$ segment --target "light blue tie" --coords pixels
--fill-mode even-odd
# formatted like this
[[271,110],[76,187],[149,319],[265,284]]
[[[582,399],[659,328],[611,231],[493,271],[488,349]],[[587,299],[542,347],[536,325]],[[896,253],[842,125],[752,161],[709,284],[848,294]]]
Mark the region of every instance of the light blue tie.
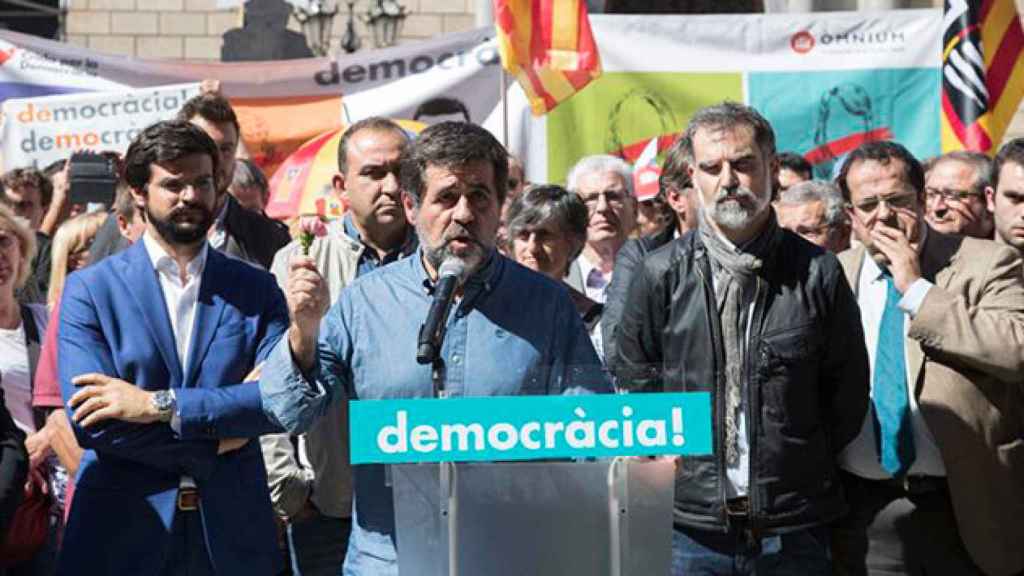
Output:
[[902,477],[910,467],[915,457],[915,451],[907,387],[904,326],[904,315],[897,305],[901,297],[889,274],[885,273],[883,277],[886,283],[887,291],[885,306],[880,325],[875,358],[873,400],[876,419],[876,435],[878,442],[879,461],[883,469],[895,477]]

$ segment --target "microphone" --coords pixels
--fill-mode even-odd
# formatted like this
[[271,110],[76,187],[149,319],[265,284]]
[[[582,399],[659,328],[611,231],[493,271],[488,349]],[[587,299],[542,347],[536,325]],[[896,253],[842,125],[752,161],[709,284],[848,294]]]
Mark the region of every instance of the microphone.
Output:
[[417,362],[421,364],[430,364],[439,357],[443,341],[448,316],[456,290],[463,282],[466,271],[466,264],[460,259],[451,257],[444,260],[438,270],[438,278],[433,294],[433,300],[425,321],[421,326],[418,337],[417,354]]

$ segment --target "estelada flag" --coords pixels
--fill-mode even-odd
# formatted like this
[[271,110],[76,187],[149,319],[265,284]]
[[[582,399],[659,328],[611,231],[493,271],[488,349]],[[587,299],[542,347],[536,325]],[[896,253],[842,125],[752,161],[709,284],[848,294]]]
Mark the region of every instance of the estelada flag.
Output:
[[967,150],[992,154],[1001,141],[1024,94],[1024,65],[1020,62],[1024,49],[1024,34],[1013,0],[946,0],[944,14],[942,88],[942,151]]
[[504,68],[518,80],[529,100],[533,114],[538,116],[547,112],[582,89],[601,74],[600,59],[588,19],[585,0],[493,0],[500,54]]

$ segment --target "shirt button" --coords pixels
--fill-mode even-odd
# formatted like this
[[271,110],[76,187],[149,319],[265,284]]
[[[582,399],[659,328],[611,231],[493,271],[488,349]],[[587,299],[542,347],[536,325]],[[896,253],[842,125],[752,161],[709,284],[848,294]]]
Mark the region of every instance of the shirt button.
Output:
[[458,365],[461,361],[461,357],[457,354],[452,357],[452,363]]

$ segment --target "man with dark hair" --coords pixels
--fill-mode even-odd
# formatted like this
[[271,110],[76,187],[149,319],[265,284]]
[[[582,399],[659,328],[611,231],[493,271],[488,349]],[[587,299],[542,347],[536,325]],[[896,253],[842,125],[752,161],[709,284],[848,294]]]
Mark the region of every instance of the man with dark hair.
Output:
[[30,277],[17,295],[18,300],[25,303],[44,303],[48,292],[50,272],[51,250],[51,237],[41,226],[50,206],[52,194],[52,185],[42,172],[33,168],[16,168],[4,174],[0,179],[0,203],[10,208],[17,215],[27,220],[30,228],[36,235],[37,250],[32,262]]
[[685,154],[700,206],[698,229],[649,255],[633,276],[616,334],[618,358],[611,366],[622,388],[637,391],[706,391],[713,394],[714,456],[683,459],[676,474],[672,574],[788,574],[831,576],[828,525],[847,511],[837,477],[836,454],[857,434],[867,405],[867,355],[856,339],[860,333],[856,304],[835,257],[778,225],[769,202],[777,169],[774,134],[768,122],[753,108],[729,102],[699,110],[691,119],[685,134]]
[[[146,233],[127,249],[70,275],[63,293],[58,340],[59,380],[79,444],[85,449],[60,558],[58,574],[162,574],[166,575],[275,574],[280,560],[274,553],[276,540],[262,457],[254,437],[280,429],[263,414],[257,382],[241,382],[256,364],[263,361],[288,327],[288,311],[282,294],[268,273],[209,249],[207,232],[215,217],[217,147],[207,134],[189,122],[160,122],[145,129],[127,149],[125,177],[138,207],[146,212]],[[108,544],[115,540],[125,553],[111,554]]]
[[262,215],[269,200],[270,189],[268,181],[262,170],[252,161],[246,158],[238,158],[236,162],[233,178],[229,187],[229,191],[242,207]]
[[227,192],[234,176],[236,155],[241,135],[239,124],[230,102],[218,93],[205,93],[194,97],[185,103],[178,114],[178,119],[191,122],[204,130],[216,142],[219,158],[219,168],[217,174],[217,200],[214,223],[210,230],[210,242],[213,247],[230,255],[269,269],[276,252],[291,240],[286,230],[264,216],[245,209]]
[[862,145],[849,154],[838,178],[860,246],[840,254],[840,261],[858,300],[871,369],[872,404],[858,435],[839,455],[844,487],[852,508],[836,527],[834,556],[838,575],[903,574],[1012,575],[1024,570],[1024,505],[1022,443],[1024,348],[1024,275],[1018,253],[988,240],[942,234],[925,221],[925,177],[921,165],[901,144],[880,140]]
[[463,102],[457,98],[445,97],[436,97],[428,100],[419,105],[414,112],[413,119],[417,121],[421,121],[428,124],[434,124],[446,121],[458,121],[471,122],[470,114],[467,108]]
[[[309,257],[313,259],[327,284],[332,305],[355,279],[414,252],[417,245],[414,229],[407,222],[399,191],[399,160],[410,140],[400,125],[386,118],[373,117],[358,122],[347,129],[339,142],[338,171],[333,180],[333,193],[349,207],[343,219],[329,222],[326,236],[315,239],[309,247]],[[298,576],[308,574],[340,574],[351,529],[352,478],[348,444],[345,440],[348,423],[348,403],[338,402],[300,438],[284,434],[263,436],[261,442],[266,461],[272,501],[278,514],[286,520],[294,574]],[[275,255],[272,271],[283,289],[287,285],[289,261],[301,252],[301,242],[293,241]],[[294,448],[295,444],[305,447],[305,459]]]
[[991,185],[986,188],[987,209],[993,214],[996,242],[1010,246],[1024,256],[1024,138],[1017,138],[1007,143],[1000,149],[995,158]]
[[992,239],[994,226],[991,215],[986,207],[985,190],[992,185],[993,171],[991,159],[983,153],[964,151],[953,151],[938,157],[926,173],[925,191],[926,209],[925,218],[929,226],[940,233],[965,235],[977,238]]
[[812,165],[801,155],[791,152],[782,152],[777,155],[779,166],[779,170],[777,180],[776,195],[796,184],[800,182],[807,181],[812,179]]
[[629,240],[623,246],[616,257],[614,269],[608,291],[601,322],[603,352],[606,364],[611,364],[617,351],[614,332],[614,328],[619,322],[626,293],[634,273],[647,254],[684,235],[697,226],[697,205],[693,198],[694,192],[692,181],[688,173],[685,152],[687,145],[685,138],[680,136],[668,150],[662,173],[659,179],[659,195],[663,196],[675,215],[675,222],[657,234]]
[[137,210],[130,186],[123,181],[118,184],[113,207],[108,217],[100,227],[90,248],[88,264],[93,264],[112,254],[119,252],[129,246],[141,236],[145,229],[145,215],[141,210]]
[[[261,378],[264,407],[293,433],[305,430],[336,402],[355,399],[432,397],[431,367],[415,361],[419,329],[431,304],[441,264],[463,267],[465,278],[447,324],[447,334],[440,360],[447,367],[445,389],[450,396],[580,393],[584,388],[611,391],[601,374],[598,359],[568,294],[555,282],[510,261],[496,252],[494,243],[507,177],[507,152],[493,136],[478,125],[448,121],[425,129],[403,154],[401,166],[402,197],[407,216],[418,232],[420,247],[416,254],[358,279],[346,288],[325,318],[329,294],[312,258],[295,257],[290,264],[287,294],[293,322],[287,338],[273,351]],[[393,504],[383,465],[354,466],[355,486],[354,520],[344,575],[397,575]]]

